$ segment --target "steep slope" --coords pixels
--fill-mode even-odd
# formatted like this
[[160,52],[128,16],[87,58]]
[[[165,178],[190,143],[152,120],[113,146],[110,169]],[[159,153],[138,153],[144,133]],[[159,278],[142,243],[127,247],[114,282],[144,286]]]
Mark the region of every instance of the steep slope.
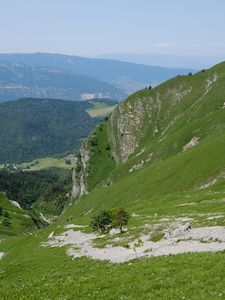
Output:
[[122,99],[125,95],[122,91],[107,83],[87,75],[83,75],[62,69],[51,66],[46,66],[40,65],[36,67],[32,67],[16,62],[1,62],[0,58],[0,102],[28,97],[51,98],[57,98],[67,100],[86,100],[90,98],[103,97],[117,99]]
[[188,74],[191,70],[183,68],[179,68],[175,69],[171,68],[166,68],[154,66],[149,66],[113,60],[88,58],[56,54],[44,53],[34,53],[30,54],[0,54],[0,61],[21,62],[33,66],[44,66],[55,67],[68,70],[88,76],[90,76],[109,83],[124,91],[127,95],[148,85],[156,85],[178,74]]
[[[150,171],[156,163],[160,165],[166,163],[166,159],[174,159],[177,163],[190,153],[183,150],[190,148],[192,145],[199,144],[192,150],[194,155],[195,151],[208,151],[211,141],[214,140],[218,142],[217,150],[221,152],[225,127],[224,122],[224,100],[223,83],[225,76],[225,67],[223,63],[211,69],[192,76],[179,76],[151,90],[143,90],[133,95],[115,109],[108,121],[106,125],[107,136],[105,136],[105,143],[109,143],[110,152],[117,164],[109,178],[101,178],[101,180],[113,180],[121,179],[121,175],[125,176],[127,180],[134,171],[146,167]],[[88,161],[90,161],[90,169],[93,159],[88,142],[92,138],[92,134],[82,148],[90,152],[89,159],[86,159],[86,171],[88,168]],[[223,163],[223,156],[219,155],[220,163],[222,169]],[[206,173],[204,173],[205,180],[209,179]],[[88,172],[84,172],[88,182]],[[203,167],[199,160],[199,169]],[[197,161],[201,158],[197,156]],[[194,182],[196,185],[201,183]],[[99,131],[98,127],[95,132]],[[182,168],[179,172],[183,172]]]
[[[42,215],[45,215],[48,219],[59,215],[71,200],[71,193],[72,185],[71,170],[67,170],[56,168],[48,168],[38,171],[33,171],[29,170],[25,171],[18,170],[18,171],[11,172],[7,170],[0,170],[0,191],[5,193],[8,199],[12,199],[18,203],[22,209],[26,209],[30,213],[34,220],[37,220],[37,226],[39,220],[43,219]],[[43,225],[41,221],[39,225]]]
[[12,236],[30,231],[35,228],[35,226],[30,216],[21,208],[17,202],[9,200],[4,193],[1,192],[0,195],[0,237],[5,236],[11,235]]
[[91,118],[86,111],[91,105],[89,102],[77,102],[49,99],[21,99],[17,101],[11,101],[0,104],[0,163],[14,163],[28,161],[39,158],[66,151],[73,151],[78,148],[81,142],[89,133],[99,120]]

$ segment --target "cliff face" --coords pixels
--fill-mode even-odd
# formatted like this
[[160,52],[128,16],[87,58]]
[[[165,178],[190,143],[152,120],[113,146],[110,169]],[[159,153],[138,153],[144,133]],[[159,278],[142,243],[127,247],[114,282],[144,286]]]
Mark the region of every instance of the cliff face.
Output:
[[126,161],[131,153],[132,154],[139,145],[139,141],[143,135],[143,131],[145,116],[146,113],[149,109],[142,100],[137,99],[136,101],[132,102],[127,101],[119,105],[112,114],[109,120],[109,128],[108,133],[110,142],[112,149],[112,153],[115,158],[117,163],[121,163]]

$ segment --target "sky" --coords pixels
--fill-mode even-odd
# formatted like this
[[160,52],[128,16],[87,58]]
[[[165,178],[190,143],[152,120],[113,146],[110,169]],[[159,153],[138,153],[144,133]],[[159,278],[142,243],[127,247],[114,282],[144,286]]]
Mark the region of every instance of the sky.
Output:
[[225,54],[225,0],[219,0],[101,0],[0,0],[0,53],[23,52],[47,52],[89,56],[113,53],[135,53],[139,54],[148,53],[197,55],[206,54]]

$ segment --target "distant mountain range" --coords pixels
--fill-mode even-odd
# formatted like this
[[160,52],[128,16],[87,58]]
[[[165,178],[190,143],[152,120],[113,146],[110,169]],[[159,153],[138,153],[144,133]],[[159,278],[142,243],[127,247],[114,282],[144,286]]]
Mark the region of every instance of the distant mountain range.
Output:
[[96,97],[103,98],[121,99],[126,95],[123,91],[106,82],[104,82],[95,78],[54,67],[49,67],[37,66],[35,67],[26,65],[22,63],[12,62],[0,62],[0,101],[13,100],[23,97],[55,98],[61,98],[65,100],[85,100]]
[[106,59],[98,59],[47,53],[34,53],[32,54],[0,54],[0,90],[0,100],[14,99],[17,97],[37,97],[58,98],[76,100],[99,97],[105,97],[120,100],[130,93],[149,85],[156,85],[179,74],[182,75],[194,70],[183,68],[166,68],[155,66],[149,66]]

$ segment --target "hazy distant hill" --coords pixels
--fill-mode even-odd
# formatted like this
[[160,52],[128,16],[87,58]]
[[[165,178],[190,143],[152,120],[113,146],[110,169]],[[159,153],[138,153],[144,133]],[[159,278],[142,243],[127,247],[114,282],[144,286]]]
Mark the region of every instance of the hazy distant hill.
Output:
[[89,102],[68,101],[48,99],[20,99],[22,100],[5,102],[0,104],[0,163],[30,161],[36,158],[47,156],[52,154],[76,149],[80,145],[81,139],[85,138],[99,120],[95,118],[91,118],[85,110],[90,106]]
[[55,67],[71,71],[88,76],[94,77],[102,81],[105,81],[121,89],[126,93],[129,94],[148,85],[156,85],[166,80],[179,74],[181,75],[186,74],[191,71],[189,69],[179,68],[175,69],[171,68],[166,68],[154,66],[149,66],[113,60],[105,59],[83,58],[85,57],[71,56],[58,54],[40,53],[34,53],[32,54],[0,54],[0,61],[6,61],[19,62],[33,66],[46,66]]
[[110,54],[100,55],[99,58],[119,60],[125,62],[129,62],[148,65],[155,66],[160,66],[168,68],[188,68],[201,69],[210,67],[216,64],[225,60],[225,55],[192,55],[160,54],[146,54],[124,53],[119,53],[117,54]]
[[8,100],[14,100],[18,98],[25,97],[54,98],[59,98],[67,100],[84,100],[95,97],[101,97],[117,99],[121,99],[124,95],[124,93],[110,84],[88,76],[82,75],[69,71],[54,67],[41,67],[43,66],[33,67],[21,63],[13,62],[0,62],[0,102]]

